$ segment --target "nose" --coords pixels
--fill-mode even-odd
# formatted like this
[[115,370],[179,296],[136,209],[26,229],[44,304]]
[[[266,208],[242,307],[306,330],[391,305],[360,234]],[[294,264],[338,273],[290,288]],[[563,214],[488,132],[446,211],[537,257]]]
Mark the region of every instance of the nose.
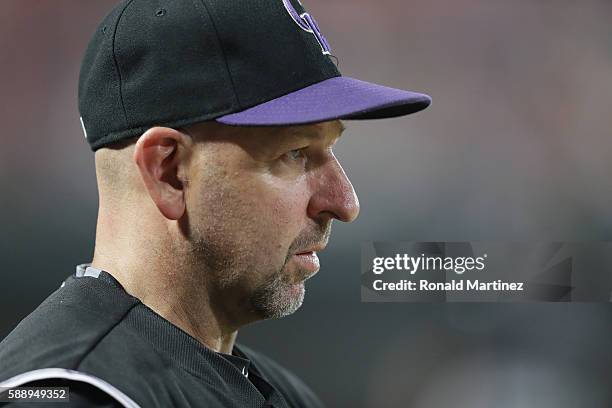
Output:
[[344,170],[336,158],[332,153],[332,158],[320,167],[313,178],[313,192],[308,207],[308,216],[315,219],[325,216],[337,219],[344,222],[351,222],[358,217],[360,207],[358,198],[353,187]]

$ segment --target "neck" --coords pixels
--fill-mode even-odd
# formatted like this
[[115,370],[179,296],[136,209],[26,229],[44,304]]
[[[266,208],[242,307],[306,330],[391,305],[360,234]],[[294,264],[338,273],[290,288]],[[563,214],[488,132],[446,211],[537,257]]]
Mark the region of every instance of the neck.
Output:
[[[92,262],[93,267],[104,270],[109,273],[121,284],[128,294],[137,298],[149,308],[196,339],[205,346],[217,352],[231,354],[237,336],[239,325],[233,324],[227,315],[228,305],[218,304],[219,301],[228,302],[229,298],[213,294],[214,286],[206,284],[206,271],[198,270],[197,263],[187,262],[184,254],[174,253],[169,258],[166,252],[161,253],[155,248],[173,248],[161,243],[143,243],[141,233],[129,233],[125,231],[110,231],[99,224],[96,233],[96,245]],[[160,240],[164,239],[160,228],[160,234],[151,234]],[[174,260],[181,260],[181,263],[173,263]],[[135,227],[134,231],[144,231]]]

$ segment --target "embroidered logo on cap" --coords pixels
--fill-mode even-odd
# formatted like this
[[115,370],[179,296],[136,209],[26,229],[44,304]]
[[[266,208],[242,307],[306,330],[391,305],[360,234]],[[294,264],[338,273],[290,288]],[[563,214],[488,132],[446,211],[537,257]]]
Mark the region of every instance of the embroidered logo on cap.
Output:
[[[299,14],[295,9],[291,3],[291,0],[282,0],[285,8],[293,20],[301,29],[314,35],[321,48],[324,55],[331,55],[331,50],[327,41],[320,31],[314,18],[308,13]],[[302,4],[297,0],[300,5]]]

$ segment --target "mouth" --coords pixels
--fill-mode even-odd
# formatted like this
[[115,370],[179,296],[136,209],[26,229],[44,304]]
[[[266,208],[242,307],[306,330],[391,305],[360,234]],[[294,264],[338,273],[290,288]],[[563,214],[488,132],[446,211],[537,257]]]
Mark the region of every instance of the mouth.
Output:
[[312,273],[305,278],[307,279],[311,277],[319,270],[320,266],[319,259],[315,251],[307,251],[303,252],[297,253],[293,255],[293,259],[305,270]]

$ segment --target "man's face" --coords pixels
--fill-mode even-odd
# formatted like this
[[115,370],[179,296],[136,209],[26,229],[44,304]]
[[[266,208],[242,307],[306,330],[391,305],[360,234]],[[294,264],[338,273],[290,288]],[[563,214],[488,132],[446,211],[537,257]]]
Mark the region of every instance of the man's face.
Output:
[[333,146],[343,129],[341,122],[333,121],[311,125],[288,127],[232,127],[209,123],[193,126],[193,133],[197,141],[188,184],[185,190],[190,239],[194,262],[201,263],[206,287],[215,287],[219,297],[212,302],[230,303],[230,313],[243,317],[246,312],[250,319],[278,317],[290,314],[300,307],[304,297],[304,281],[314,275],[319,268],[316,252],[322,250],[329,238],[333,218],[350,223],[359,213],[359,204],[352,186],[332,151]]

